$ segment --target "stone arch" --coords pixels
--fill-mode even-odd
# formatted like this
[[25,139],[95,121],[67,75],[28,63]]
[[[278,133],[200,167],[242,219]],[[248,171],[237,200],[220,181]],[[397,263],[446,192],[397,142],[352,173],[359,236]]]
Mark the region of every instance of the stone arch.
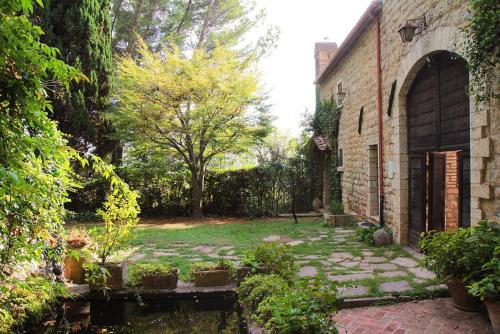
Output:
[[[397,169],[396,176],[396,184],[395,198],[399,202],[395,203],[396,211],[396,222],[395,238],[397,242],[404,245],[408,245],[408,231],[409,223],[408,219],[409,215],[408,202],[409,193],[408,186],[408,153],[407,114],[406,98],[412,84],[416,76],[422,67],[426,64],[428,56],[442,51],[447,51],[456,54],[461,57],[465,58],[462,52],[454,47],[460,41],[461,35],[457,27],[439,27],[435,29],[428,31],[417,39],[401,61],[401,65],[397,75],[396,100],[394,104],[393,116],[394,131],[395,140],[399,143],[398,151],[395,157],[395,164]],[[471,113],[473,110],[473,102],[470,106]]]

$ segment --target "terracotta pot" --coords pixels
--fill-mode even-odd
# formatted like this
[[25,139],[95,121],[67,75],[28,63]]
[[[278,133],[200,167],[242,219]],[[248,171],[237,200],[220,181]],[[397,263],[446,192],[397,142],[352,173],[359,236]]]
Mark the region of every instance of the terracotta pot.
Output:
[[457,278],[452,278],[445,281],[452,298],[453,306],[463,311],[476,312],[480,311],[481,306],[481,302],[479,298],[471,296],[468,291],[462,280]]
[[[127,275],[127,268],[125,263],[107,263],[103,266],[108,270],[109,274],[104,285],[108,288],[114,290],[118,290],[123,288],[124,282]],[[90,290],[97,290],[102,287],[103,283],[98,281],[90,284]]]
[[313,199],[312,206],[313,210],[317,211],[317,210],[321,209],[322,205],[322,201],[318,198],[317,197]]
[[64,259],[64,277],[69,281],[75,284],[83,284],[85,279],[85,271],[83,266],[86,261],[86,259],[82,257],[78,259],[67,255]]
[[195,282],[195,286],[199,287],[214,286],[220,286],[229,284],[231,277],[229,270],[211,270],[209,271],[199,271],[194,273]]
[[488,311],[489,317],[495,334],[500,334],[500,300],[490,299],[491,298],[487,298],[483,301]]
[[177,288],[178,280],[178,274],[179,270],[176,270],[169,273],[163,274],[152,275],[148,275],[143,278],[143,286],[144,290],[170,289],[174,289]]

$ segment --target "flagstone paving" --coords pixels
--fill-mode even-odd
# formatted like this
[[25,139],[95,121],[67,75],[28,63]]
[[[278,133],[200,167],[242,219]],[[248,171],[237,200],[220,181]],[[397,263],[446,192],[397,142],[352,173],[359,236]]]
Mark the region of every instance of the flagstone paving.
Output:
[[453,307],[450,298],[441,298],[383,306],[378,306],[341,310],[334,318],[337,322],[338,334],[493,334],[487,314],[461,311]]
[[334,281],[346,286],[339,288],[343,297],[360,296],[377,296],[403,293],[407,291],[432,291],[443,288],[436,284],[435,275],[431,272],[418,267],[415,257],[400,246],[394,245],[378,248],[356,240],[355,226],[331,227],[321,227],[319,219],[317,225],[309,224],[306,229],[300,231],[300,225],[294,225],[295,231],[288,234],[286,230],[266,235],[258,235],[249,247],[248,240],[232,243],[228,240],[217,239],[212,242],[194,240],[190,243],[184,239],[180,242],[147,242],[137,246],[127,259],[132,262],[145,262],[166,261],[181,268],[181,278],[186,279],[189,265],[194,262],[205,261],[210,262],[217,261],[221,256],[238,264],[241,260],[246,249],[262,242],[281,242],[292,246],[291,250],[296,256],[299,279],[309,280],[315,278],[325,281]]

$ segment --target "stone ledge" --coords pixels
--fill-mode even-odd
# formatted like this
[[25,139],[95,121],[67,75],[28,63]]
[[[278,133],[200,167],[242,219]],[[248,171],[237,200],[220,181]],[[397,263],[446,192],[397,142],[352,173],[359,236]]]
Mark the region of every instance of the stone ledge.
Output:
[[328,226],[334,226],[345,225],[353,223],[357,219],[356,215],[347,214],[339,215],[334,215],[330,213],[325,213],[323,216],[325,224]]
[[102,291],[90,291],[89,286],[87,285],[72,285],[68,286],[70,293],[76,294],[76,297],[70,298],[72,300],[102,300],[106,299],[115,300],[133,300],[137,299],[137,295],[140,295],[142,299],[180,299],[193,297],[202,298],[209,298],[232,295],[233,297],[236,292],[236,283],[232,283],[224,286],[200,287],[196,287],[192,282],[179,282],[176,289],[143,290],[142,288],[129,288],[129,287],[119,290],[110,291],[106,297]]

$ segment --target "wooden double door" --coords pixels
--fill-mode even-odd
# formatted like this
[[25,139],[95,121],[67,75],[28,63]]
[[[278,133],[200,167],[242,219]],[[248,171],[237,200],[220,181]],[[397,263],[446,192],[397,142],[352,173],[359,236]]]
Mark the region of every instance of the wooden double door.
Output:
[[[469,77],[465,61],[452,53],[443,52],[429,56],[427,62],[417,75],[408,93],[407,102],[409,163],[409,246],[417,247],[420,233],[424,231],[445,229],[449,218],[445,209],[456,205],[458,212],[457,226],[470,226],[470,121],[469,98],[467,93]],[[456,182],[457,195],[455,203],[449,203],[451,197],[447,195],[450,179]],[[453,155],[457,160],[452,160]]]

